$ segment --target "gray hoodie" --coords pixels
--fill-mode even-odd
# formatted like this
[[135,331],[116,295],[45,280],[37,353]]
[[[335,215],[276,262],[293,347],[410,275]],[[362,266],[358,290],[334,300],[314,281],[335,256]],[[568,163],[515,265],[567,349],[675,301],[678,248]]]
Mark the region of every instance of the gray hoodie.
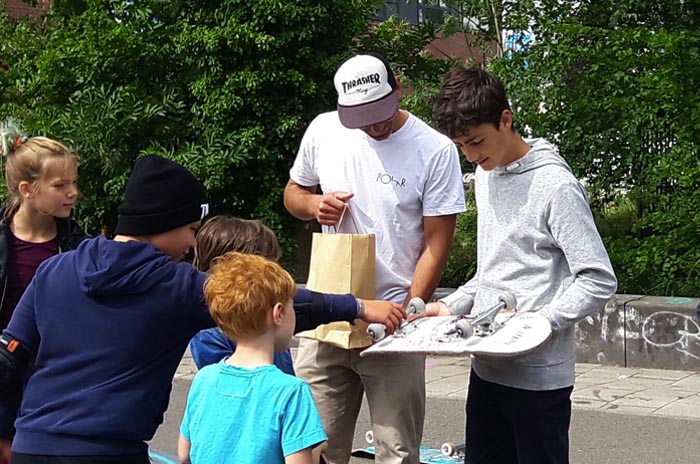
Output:
[[519,311],[537,311],[550,321],[553,329],[552,338],[537,350],[525,356],[508,360],[498,360],[475,357],[472,361],[473,368],[482,379],[502,385],[529,390],[551,390],[573,385],[575,353],[574,323],[601,308],[614,295],[617,283],[612,267],[590,211],[585,190],[553,146],[543,139],[524,139],[532,148],[523,158],[489,172],[477,168],[475,190],[478,215],[477,269],[474,277],[455,292],[443,299],[453,313],[479,313],[497,303],[499,294],[506,289],[516,295]]

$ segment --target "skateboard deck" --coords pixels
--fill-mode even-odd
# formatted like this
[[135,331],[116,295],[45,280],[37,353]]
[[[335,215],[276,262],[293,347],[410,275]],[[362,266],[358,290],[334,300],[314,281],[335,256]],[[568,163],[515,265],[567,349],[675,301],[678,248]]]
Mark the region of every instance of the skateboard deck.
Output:
[[499,329],[488,335],[475,335],[465,338],[453,332],[457,321],[464,320],[465,316],[439,316],[419,318],[404,326],[402,330],[387,337],[361,352],[361,356],[388,354],[403,354],[407,353],[437,355],[449,355],[472,354],[476,356],[499,358],[511,358],[529,353],[547,341],[551,335],[552,330],[549,321],[543,316],[534,312],[501,313],[496,316],[495,322],[502,325]]
[[[431,448],[424,446],[420,446],[420,464],[445,464],[464,463],[463,447],[458,446],[457,449],[461,451],[452,456],[445,456],[440,449]],[[364,448],[359,448],[352,451],[350,455],[361,459],[374,460],[375,456],[375,450],[374,446],[368,446]]]
[[179,461],[177,457],[161,451],[151,449],[153,450],[149,450],[149,456],[153,464],[179,464]]

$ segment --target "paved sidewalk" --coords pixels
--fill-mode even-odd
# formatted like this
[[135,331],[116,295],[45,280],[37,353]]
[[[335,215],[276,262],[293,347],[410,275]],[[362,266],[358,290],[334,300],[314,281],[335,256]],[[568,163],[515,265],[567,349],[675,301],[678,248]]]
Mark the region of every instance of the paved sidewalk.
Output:
[[[572,398],[573,410],[592,410],[635,415],[700,420],[700,373],[689,371],[679,371],[652,369],[639,369],[589,364],[576,364],[576,382]],[[469,368],[469,359],[450,357],[429,357],[426,362],[426,391],[428,397],[443,398],[465,399]],[[188,351],[179,367],[176,378],[191,379],[197,370]]]

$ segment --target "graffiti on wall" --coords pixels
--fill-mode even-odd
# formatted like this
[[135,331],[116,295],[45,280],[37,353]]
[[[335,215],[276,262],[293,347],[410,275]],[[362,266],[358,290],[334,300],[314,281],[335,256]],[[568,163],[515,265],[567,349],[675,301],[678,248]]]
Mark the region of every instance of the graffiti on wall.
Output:
[[579,361],[643,367],[694,369],[700,368],[700,325],[696,319],[695,310],[700,304],[697,299],[685,298],[639,297],[626,300],[618,296],[609,302],[603,310],[579,322],[576,331]]

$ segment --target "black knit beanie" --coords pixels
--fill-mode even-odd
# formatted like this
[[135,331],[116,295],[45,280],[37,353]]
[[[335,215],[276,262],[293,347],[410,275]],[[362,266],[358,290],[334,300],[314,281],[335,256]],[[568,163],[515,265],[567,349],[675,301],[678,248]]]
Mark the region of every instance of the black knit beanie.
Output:
[[118,208],[118,221],[115,233],[119,235],[151,235],[169,231],[202,219],[208,211],[205,189],[188,169],[168,159],[155,155],[148,155],[137,160],[125,189],[124,199]]

